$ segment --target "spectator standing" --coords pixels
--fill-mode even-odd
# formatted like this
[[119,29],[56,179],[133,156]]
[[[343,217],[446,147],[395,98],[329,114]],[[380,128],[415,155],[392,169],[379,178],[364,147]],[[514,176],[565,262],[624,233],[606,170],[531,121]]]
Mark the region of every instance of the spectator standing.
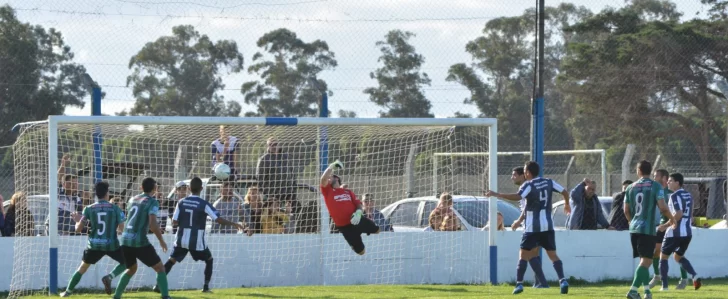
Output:
[[294,214],[298,214],[299,206],[295,187],[296,185],[296,180],[290,163],[288,154],[284,153],[279,146],[277,139],[270,137],[267,141],[267,146],[266,153],[260,157],[256,169],[256,176],[258,183],[259,191],[266,197],[274,197],[284,202],[291,202]]
[[[189,186],[185,181],[180,181],[175,184],[175,192],[174,197],[170,200],[168,213],[173,214],[179,200],[186,198],[189,194]],[[177,227],[173,225],[172,231],[175,235],[177,231]]]
[[616,230],[621,231],[629,229],[629,223],[626,218],[623,208],[625,194],[626,188],[634,182],[630,180],[626,180],[622,182],[622,192],[617,193],[613,196],[613,200],[611,210],[608,219],[609,224]]
[[158,182],[157,183],[156,192],[154,196],[158,201],[160,206],[159,209],[159,217],[158,219],[160,228],[163,234],[167,232],[166,231],[167,221],[170,215],[172,215],[174,211],[174,207],[170,208],[171,204],[171,198],[169,198],[163,193],[162,189],[162,185]]
[[5,214],[6,218],[4,233],[5,236],[32,236],[36,235],[35,230],[35,221],[27,205],[27,198],[24,192],[17,192],[11,197],[11,201]]
[[[233,183],[229,181],[225,181],[222,185],[221,190],[221,196],[214,202],[213,206],[218,212],[220,217],[238,223],[243,214],[242,207],[243,202],[233,191]],[[231,226],[221,225],[217,223],[213,223],[212,228],[212,233],[234,234],[238,232],[237,227]]]
[[460,226],[459,220],[455,214],[452,208],[453,204],[452,196],[448,193],[443,193],[440,197],[437,207],[431,212],[428,218],[429,222],[429,227],[433,230],[437,231],[454,230],[459,230]]
[[212,167],[219,163],[224,163],[228,165],[234,178],[234,175],[238,173],[238,158],[240,150],[240,145],[236,136],[230,136],[227,132],[227,127],[222,124],[219,128],[220,137],[211,143],[212,161]]
[[614,229],[609,224],[604,215],[600,202],[596,193],[596,182],[586,178],[571,191],[570,196],[570,205],[572,208],[572,212],[568,217],[566,225],[569,230],[596,230],[599,224],[603,228]]
[[364,216],[371,220],[379,227],[381,232],[390,232],[394,230],[390,223],[385,217],[376,207],[375,201],[372,194],[366,193],[363,197],[362,201],[364,210]]

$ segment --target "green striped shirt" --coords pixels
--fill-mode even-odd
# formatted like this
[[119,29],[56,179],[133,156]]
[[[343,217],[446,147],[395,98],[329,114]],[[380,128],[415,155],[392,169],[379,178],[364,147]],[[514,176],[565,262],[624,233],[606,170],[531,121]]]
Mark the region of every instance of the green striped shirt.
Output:
[[656,235],[656,226],[655,211],[658,205],[658,201],[662,200],[664,203],[664,190],[660,184],[648,178],[642,178],[628,187],[625,196],[625,204],[628,204],[629,210],[632,217],[630,224],[630,232],[634,233],[650,235]]
[[[668,199],[669,201],[670,196],[673,192],[668,188],[664,188],[664,194],[666,202]],[[665,216],[661,214],[660,224],[664,224],[670,220]]]
[[90,222],[90,228],[88,236],[87,248],[92,250],[107,251],[114,251],[118,249],[120,245],[117,236],[117,227],[124,222],[124,216],[122,211],[119,207],[104,200],[85,207],[82,213],[84,218]]
[[140,194],[130,199],[127,204],[127,217],[123,234],[122,235],[122,245],[130,247],[142,247],[150,245],[147,235],[149,231],[149,215],[155,215],[159,218],[159,202],[155,198],[145,194]]

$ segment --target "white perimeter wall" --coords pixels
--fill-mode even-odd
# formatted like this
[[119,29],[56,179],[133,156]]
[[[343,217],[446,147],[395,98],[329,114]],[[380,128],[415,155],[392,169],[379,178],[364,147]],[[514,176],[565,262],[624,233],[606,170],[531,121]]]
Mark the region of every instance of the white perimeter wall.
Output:
[[[432,283],[444,284],[465,283],[480,283],[489,281],[489,250],[486,232],[424,233],[385,233],[375,236],[363,236],[368,252],[363,258],[352,253],[340,235],[330,235],[324,238],[317,235],[257,235],[250,237],[239,235],[209,237],[215,261],[215,272],[213,276],[213,287],[368,284],[379,283],[411,284]],[[591,281],[606,279],[631,279],[637,262],[633,257],[628,232],[602,231],[556,231],[557,251],[563,262],[566,275]],[[728,275],[728,250],[727,230],[697,229],[694,234],[687,256],[701,277],[723,277]],[[514,282],[521,232],[498,232],[498,282]],[[27,282],[38,288],[48,283],[42,272],[47,270],[47,237],[32,237],[32,243],[24,241],[23,248],[32,249],[33,254],[24,255],[23,267],[36,282]],[[79,264],[85,243],[85,237],[63,237],[61,241],[59,272],[59,287],[65,286],[70,276]],[[205,263],[195,262],[188,256],[184,262],[175,266],[169,278],[171,288],[201,288]],[[0,238],[0,290],[8,290],[13,273],[13,242],[14,238]],[[101,287],[100,280],[113,266],[106,257],[99,265],[91,267],[78,287]],[[154,273],[140,264],[140,270],[129,287],[152,286],[154,282]],[[556,280],[555,272],[545,254],[544,270],[549,280]],[[677,264],[671,259],[671,275],[679,276]],[[526,274],[527,281],[533,277],[530,268]],[[166,235],[170,247],[173,236]],[[169,254],[159,253],[165,261]]]

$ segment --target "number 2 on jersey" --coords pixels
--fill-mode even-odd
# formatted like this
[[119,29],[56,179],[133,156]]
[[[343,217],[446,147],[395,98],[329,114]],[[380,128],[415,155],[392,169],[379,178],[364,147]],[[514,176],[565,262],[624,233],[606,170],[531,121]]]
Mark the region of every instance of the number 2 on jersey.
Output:
[[138,206],[132,206],[130,210],[129,211],[129,215],[127,228],[132,229],[133,229],[134,225],[134,220],[137,215],[138,210]]

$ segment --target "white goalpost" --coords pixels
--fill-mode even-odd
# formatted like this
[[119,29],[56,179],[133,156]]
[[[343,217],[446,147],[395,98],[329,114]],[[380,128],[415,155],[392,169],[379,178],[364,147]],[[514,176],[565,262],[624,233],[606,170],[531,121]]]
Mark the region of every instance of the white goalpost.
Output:
[[[206,183],[202,196],[211,203],[223,200],[221,183],[211,178],[214,141],[220,137],[220,127],[224,126],[226,136],[236,136],[234,192],[242,197],[254,187],[260,189],[261,197],[238,198],[239,208],[215,207],[256,232],[249,237],[241,233],[223,233],[208,224],[206,242],[213,254],[215,266],[210,286],[214,289],[247,286],[289,286],[308,285],[497,283],[497,254],[495,224],[489,233],[457,232],[382,232],[376,235],[362,235],[367,254],[360,256],[353,252],[342,235],[333,228],[318,185],[321,173],[332,160],[340,159],[347,167],[336,172],[360,200],[365,193],[374,195],[377,210],[408,197],[407,193],[429,194],[431,173],[438,167],[437,156],[443,153],[463,151],[486,153],[484,167],[478,167],[474,188],[498,190],[497,125],[496,119],[431,118],[279,118],[112,116],[50,116],[48,120],[19,124],[20,134],[14,146],[16,189],[25,193],[23,205],[28,212],[18,213],[10,298],[36,294],[60,293],[80,263],[87,240],[86,234],[75,234],[58,223],[72,222],[59,212],[59,193],[78,195],[84,206],[94,202],[91,192],[99,178],[111,183],[113,202],[124,209],[125,201],[139,192],[143,177],[152,177],[162,185],[158,198],[162,210],[173,211],[175,202],[175,182],[198,176]],[[189,257],[170,271],[169,284],[171,290],[202,287],[204,265]],[[86,272],[76,289],[102,289],[101,278],[117,265],[105,257]],[[152,287],[155,282],[153,271],[141,264],[126,290],[133,291]],[[163,236],[170,250],[163,254],[153,233],[147,236],[163,262],[169,257],[175,238],[170,221]],[[411,222],[423,216],[405,212],[391,214],[388,219],[394,224]],[[66,174],[72,174],[78,181],[77,186],[60,180],[60,166]],[[262,171],[259,161],[264,154],[277,160]],[[497,219],[497,205],[490,205],[488,219]],[[271,136],[278,143],[277,151],[265,145]],[[60,165],[62,155],[69,157],[68,165]]]
[[[600,156],[600,162],[601,192],[602,196],[608,196],[608,176],[606,164],[606,149],[593,149],[591,150],[566,150],[544,151],[545,156],[552,155],[566,155],[589,154],[595,154]],[[442,152],[433,154],[433,193],[437,193],[439,189],[438,177],[439,177],[440,162],[438,157],[487,157],[492,154],[488,152]],[[527,156],[531,154],[530,152],[522,151],[517,151],[515,152],[498,152],[496,156]]]

